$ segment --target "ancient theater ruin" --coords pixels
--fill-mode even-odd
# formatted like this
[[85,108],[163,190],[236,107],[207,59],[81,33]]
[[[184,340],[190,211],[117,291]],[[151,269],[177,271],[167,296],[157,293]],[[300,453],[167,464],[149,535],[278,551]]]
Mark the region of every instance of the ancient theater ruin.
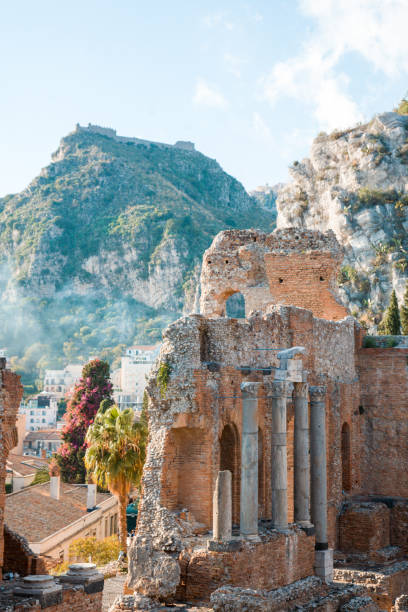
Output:
[[391,610],[399,596],[408,592],[408,423],[405,415],[408,397],[408,349],[363,347],[364,332],[336,296],[336,277],[343,255],[333,233],[288,229],[267,234],[254,230],[221,232],[204,256],[201,280],[201,313],[183,317],[166,329],[161,354],[149,380],[149,440],[137,534],[131,547],[128,588],[136,593],[125,604],[135,610],[158,601],[200,602],[215,610],[288,610],[300,606],[331,610]]

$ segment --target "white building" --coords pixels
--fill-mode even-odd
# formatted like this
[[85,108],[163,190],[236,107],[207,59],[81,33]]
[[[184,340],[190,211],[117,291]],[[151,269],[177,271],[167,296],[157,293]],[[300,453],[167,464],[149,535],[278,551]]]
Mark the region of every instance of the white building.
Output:
[[81,377],[83,365],[79,364],[69,364],[62,370],[46,370],[45,372],[43,390],[47,393],[51,393],[58,398],[62,398],[73,390],[74,385],[78,382]]
[[149,372],[159,353],[160,348],[160,344],[155,345],[138,345],[127,348],[121,359],[121,367],[119,371],[115,371],[113,375],[115,388],[114,398],[121,408],[130,406],[136,409],[141,409],[144,391],[146,384],[146,376]]
[[19,413],[26,416],[25,426],[27,431],[35,431],[45,429],[55,428],[57,423],[57,398],[51,395],[41,393],[38,396],[20,404]]

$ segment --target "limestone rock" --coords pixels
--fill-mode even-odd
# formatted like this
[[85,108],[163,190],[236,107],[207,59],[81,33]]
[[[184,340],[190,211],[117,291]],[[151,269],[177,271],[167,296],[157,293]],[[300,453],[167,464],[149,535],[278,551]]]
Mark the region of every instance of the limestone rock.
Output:
[[161,599],[170,597],[174,594],[180,579],[180,568],[177,559],[159,550],[155,550],[150,542],[143,543],[136,542],[131,548],[129,554],[129,576],[128,587],[136,589],[140,594],[150,597]]
[[292,180],[280,190],[277,200],[277,227],[301,227],[326,231],[330,229],[334,231],[338,240],[345,248],[346,255],[340,277],[342,298],[353,314],[361,316],[372,330],[380,319],[392,288],[396,290],[398,298],[402,299],[408,272],[408,119],[395,113],[382,113],[366,124],[329,135],[322,133],[313,141],[309,158],[294,163],[290,170]]

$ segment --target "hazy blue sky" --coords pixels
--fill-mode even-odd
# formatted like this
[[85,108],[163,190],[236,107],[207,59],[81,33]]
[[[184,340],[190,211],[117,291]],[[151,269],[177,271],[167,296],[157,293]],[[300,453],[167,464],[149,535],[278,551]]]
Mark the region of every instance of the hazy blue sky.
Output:
[[193,140],[200,151],[218,160],[224,169],[243,182],[246,188],[287,179],[287,164],[306,155],[312,139],[319,131],[344,127],[382,111],[391,109],[408,90],[408,0],[172,0],[0,0],[0,196],[21,190],[47,165],[62,136],[71,131],[77,123],[94,123],[115,128],[119,134],[172,143],[180,139]]

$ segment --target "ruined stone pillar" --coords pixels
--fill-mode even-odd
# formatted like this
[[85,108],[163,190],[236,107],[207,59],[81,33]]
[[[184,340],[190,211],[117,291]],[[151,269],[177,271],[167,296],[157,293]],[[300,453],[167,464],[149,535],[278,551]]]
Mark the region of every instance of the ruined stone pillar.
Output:
[[304,527],[310,527],[310,457],[309,428],[308,393],[308,387],[307,383],[294,383],[294,408],[295,412],[294,431],[294,520],[299,523]]
[[226,540],[230,540],[232,536],[232,476],[230,470],[218,471],[213,499],[213,539],[219,541]]
[[328,549],[327,520],[327,477],[326,454],[326,409],[325,402],[326,386],[310,386],[311,410],[310,426],[311,432],[311,497],[312,521],[315,527],[316,538],[315,571],[317,575],[327,581],[331,581],[333,573],[333,551]]
[[241,455],[241,482],[240,505],[240,531],[243,536],[256,536],[258,533],[258,417],[257,413],[258,397],[258,389],[262,383],[249,382],[241,383],[242,401],[242,432]]
[[288,383],[285,381],[274,381],[271,386],[272,388],[272,422],[271,445],[272,455],[271,475],[272,485],[272,524],[275,529],[287,529],[288,524],[287,491],[287,423],[286,419],[287,409],[287,395]]

